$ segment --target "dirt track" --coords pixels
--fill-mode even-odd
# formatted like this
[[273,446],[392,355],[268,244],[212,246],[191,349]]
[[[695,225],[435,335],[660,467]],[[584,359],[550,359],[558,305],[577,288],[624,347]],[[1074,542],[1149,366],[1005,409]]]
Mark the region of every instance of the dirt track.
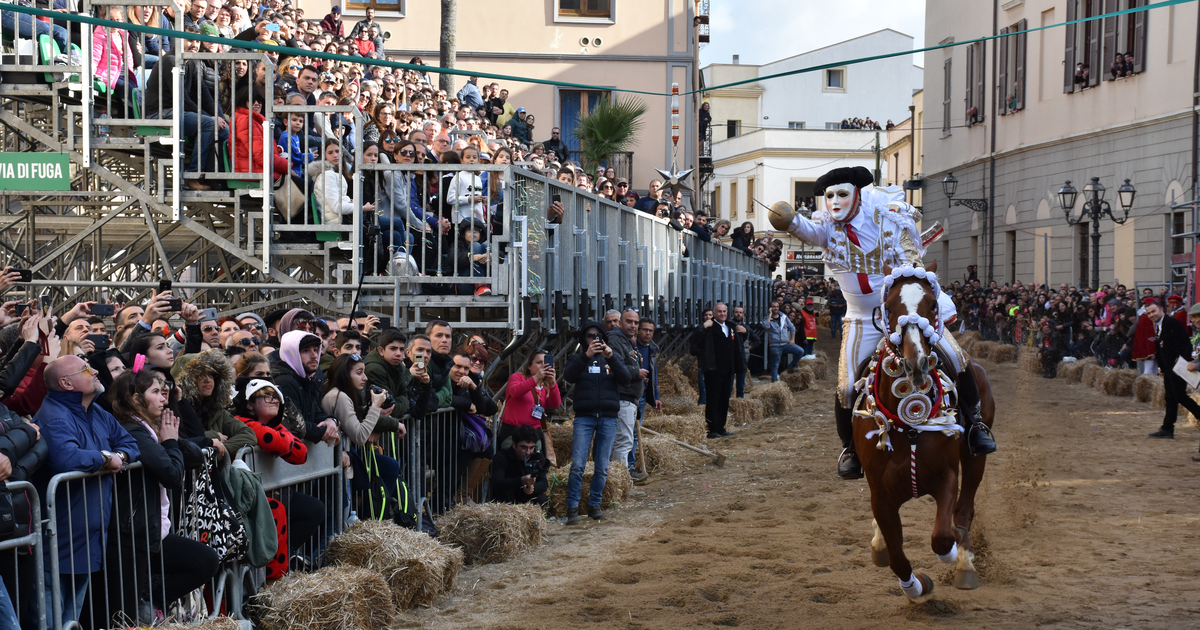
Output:
[[1147,439],[1163,412],[1127,398],[1110,398],[1077,384],[1043,380],[1009,365],[984,364],[996,390],[1003,393],[995,429],[1001,451],[989,458],[972,536],[980,550],[981,589],[961,592],[948,585],[949,573],[928,548],[934,508],[928,497],[904,506],[905,550],[915,566],[941,578],[933,600],[921,605],[907,604],[891,571],[875,567],[869,559],[870,517],[866,481],[840,482],[833,473],[838,446],[831,413],[833,376],[796,396],[802,413],[735,428],[737,435],[714,445],[731,458],[724,470],[694,462],[685,473],[644,485],[647,496],[612,512],[610,521],[569,529],[555,521],[547,547],[518,561],[463,571],[455,594],[432,608],[404,616],[401,627],[474,628],[682,628],[724,626],[755,628],[921,628],[926,626],[1004,628],[1177,628],[1200,627],[1200,555],[1197,551],[1199,464],[1190,462],[1200,431],[1181,427],[1174,442]]

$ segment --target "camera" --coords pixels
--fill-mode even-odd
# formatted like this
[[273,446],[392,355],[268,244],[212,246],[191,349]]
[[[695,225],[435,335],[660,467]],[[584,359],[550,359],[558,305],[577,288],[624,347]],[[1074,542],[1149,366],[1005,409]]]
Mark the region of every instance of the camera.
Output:
[[182,311],[182,298],[172,298],[167,300],[168,306],[168,310],[172,312],[178,312]]
[[540,474],[549,471],[549,460],[545,458],[540,451],[536,451],[523,463],[522,470],[523,475],[528,475],[535,478]]
[[17,283],[28,283],[32,281],[32,270],[28,269],[20,268],[11,268],[9,272],[14,272],[18,274]]
[[[388,392],[381,408],[387,409],[395,405],[395,400],[393,396]],[[370,388],[372,393],[376,394],[384,392],[384,389],[376,385],[371,385]]]
[[101,352],[107,350],[110,344],[109,336],[105,334],[92,334],[86,336],[86,339],[92,342],[94,347],[94,352]]

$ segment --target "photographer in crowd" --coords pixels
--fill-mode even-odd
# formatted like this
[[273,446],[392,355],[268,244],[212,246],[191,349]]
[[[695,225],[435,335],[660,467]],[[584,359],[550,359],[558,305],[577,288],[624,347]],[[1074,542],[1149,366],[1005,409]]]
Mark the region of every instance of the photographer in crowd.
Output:
[[549,464],[537,447],[540,435],[532,426],[524,425],[516,428],[511,434],[511,446],[498,451],[491,463],[491,485],[493,497],[497,501],[516,504],[533,503],[544,506],[548,503],[548,483],[546,474]]

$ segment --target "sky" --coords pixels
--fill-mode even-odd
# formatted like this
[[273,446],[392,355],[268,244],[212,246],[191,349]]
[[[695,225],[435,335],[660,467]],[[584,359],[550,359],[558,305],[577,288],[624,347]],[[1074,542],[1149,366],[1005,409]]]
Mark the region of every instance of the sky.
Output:
[[[709,0],[711,40],[700,52],[701,67],[714,63],[731,63],[733,54],[739,54],[741,64],[763,64],[888,28],[893,29],[914,37],[914,48],[924,47],[925,0],[836,0],[837,14],[832,16],[827,2],[812,0]],[[923,54],[916,57],[915,64],[923,65]]]

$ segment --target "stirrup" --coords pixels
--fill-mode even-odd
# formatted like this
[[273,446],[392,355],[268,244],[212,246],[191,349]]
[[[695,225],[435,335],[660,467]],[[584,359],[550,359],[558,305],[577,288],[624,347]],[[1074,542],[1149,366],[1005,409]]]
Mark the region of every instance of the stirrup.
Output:
[[972,456],[987,455],[995,452],[997,448],[994,438],[990,429],[987,425],[982,422],[974,422],[969,428],[967,434],[967,443],[969,451]]
[[840,479],[850,480],[859,479],[864,476],[863,469],[855,451],[848,448],[844,448],[838,459],[837,473]]

